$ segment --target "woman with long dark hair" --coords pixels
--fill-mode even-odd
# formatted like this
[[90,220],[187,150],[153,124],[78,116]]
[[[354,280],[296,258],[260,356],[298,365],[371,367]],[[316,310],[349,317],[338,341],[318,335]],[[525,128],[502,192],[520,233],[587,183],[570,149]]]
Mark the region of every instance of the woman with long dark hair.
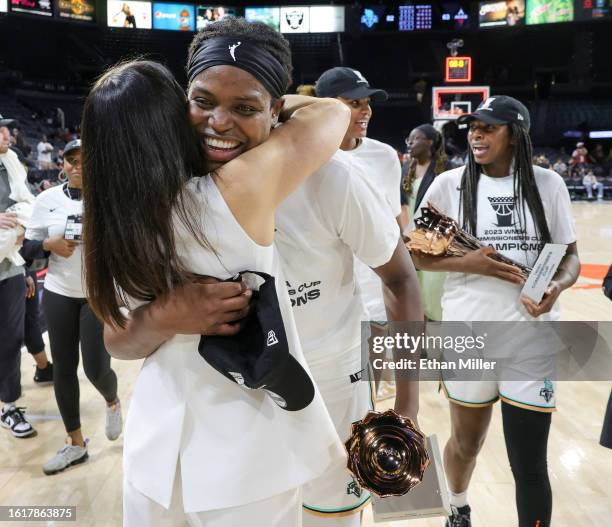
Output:
[[[530,116],[525,106],[515,99],[505,96],[488,98],[475,112],[459,119],[468,125],[468,164],[437,176],[422,200],[431,202],[444,213],[450,216],[487,246],[461,257],[413,256],[419,269],[448,272],[442,303],[444,321],[547,321],[559,319],[558,296],[577,280],[580,268],[570,201],[567,189],[561,177],[553,171],[531,165],[532,149],[529,133]],[[493,403],[501,398],[504,433],[509,460],[515,480],[519,527],[550,526],[552,495],[547,469],[547,445],[552,413],[555,409],[555,388],[548,356],[535,355],[529,369],[517,357],[520,344],[510,351],[511,365],[520,376],[520,381],[497,379],[476,382],[444,380],[442,385],[451,405],[451,437],[444,451],[445,468],[451,494],[452,514],[447,523],[448,527],[467,527],[471,525],[467,491],[478,453],[485,439],[491,417]],[[520,294],[524,279],[518,267],[490,258],[496,252],[532,267],[543,245],[550,242],[567,245],[567,251],[540,304]],[[534,375],[538,366],[546,373],[541,377]]]
[[[247,390],[224,377],[198,354],[201,333],[209,330],[199,325],[177,335],[164,315],[173,311],[172,293],[192,281],[194,274],[228,279],[245,270],[261,271],[276,278],[277,297],[291,354],[305,365],[273,244],[275,206],[336,152],[348,123],[348,111],[337,101],[280,98],[290,81],[289,50],[284,38],[263,24],[252,27],[253,37],[275,42],[281,55],[249,39],[226,35],[206,41],[191,59],[189,74],[197,94],[190,103],[211,114],[206,126],[193,130],[188,118],[188,102],[182,89],[164,66],[144,60],[116,66],[99,79],[86,100],[82,125],[85,156],[86,258],[88,291],[93,306],[108,325],[106,340],[113,355],[135,358],[133,336],[147,359],[136,384],[126,425],[124,457],[124,525],[176,525],[186,521],[209,526],[242,525],[292,527],[298,525],[300,514],[299,486],[322,473],[340,451],[339,440],[318,393],[308,407],[290,412],[261,389]],[[230,126],[229,112],[213,103],[217,96],[233,100],[229,111],[241,126]],[[271,131],[279,117],[287,123]],[[276,337],[268,335],[268,345],[275,345]],[[208,167],[203,159],[202,150],[208,153]],[[132,310],[127,317],[122,306]]]
[[[423,197],[437,175],[451,168],[446,155],[442,134],[429,124],[422,124],[411,131],[406,139],[406,143],[410,159],[407,170],[402,179],[402,211],[408,219],[417,212]],[[419,270],[418,275],[421,287],[421,296],[425,316],[430,320],[442,320],[441,300],[446,273],[435,273]]]
[[68,182],[47,190],[37,196],[32,215],[26,234],[27,239],[42,241],[42,248],[49,256],[48,272],[45,279],[43,306],[48,327],[51,354],[54,362],[53,375],[55,396],[67,435],[66,444],[43,467],[44,474],[51,475],[86,461],[88,457],[87,446],[81,429],[79,399],[79,382],[77,374],[80,347],[85,374],[106,402],[106,435],[109,440],[117,440],[122,428],[121,408],[117,394],[117,377],[110,365],[110,357],[104,347],[102,323],[96,317],[87,301],[83,286],[83,276],[81,236],[82,215],[83,211],[81,161],[81,140],[74,140],[65,145],[63,170]]

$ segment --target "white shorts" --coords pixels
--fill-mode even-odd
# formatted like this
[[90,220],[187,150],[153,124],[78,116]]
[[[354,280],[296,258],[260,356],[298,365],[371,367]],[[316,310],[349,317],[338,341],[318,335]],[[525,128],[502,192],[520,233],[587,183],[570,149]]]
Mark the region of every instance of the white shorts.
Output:
[[549,379],[544,379],[540,381],[531,380],[521,381],[488,380],[476,381],[456,381],[443,379],[440,384],[447,398],[454,403],[469,407],[484,407],[493,404],[499,399],[515,406],[530,410],[546,412],[552,412],[556,410],[556,382]]
[[[348,470],[346,464],[346,456],[331,467],[320,477],[310,482],[303,487],[304,526],[338,526],[347,527],[360,524],[360,511],[369,503],[370,493],[360,487]],[[349,439],[352,423],[363,418],[374,406],[372,396],[371,383],[359,380],[360,372],[334,381],[318,381],[318,386],[340,438],[343,442]],[[312,519],[313,515],[319,518]]]
[[476,372],[467,370],[443,371],[441,384],[448,399],[458,404],[470,407],[481,407],[490,405],[501,399],[509,404],[530,410],[549,412],[556,411],[556,384],[554,380],[556,376],[555,359],[554,355],[536,355],[527,357],[519,355],[499,361],[499,366],[495,369]]
[[166,509],[140,492],[128,481],[124,479],[123,496],[123,527],[141,527],[145,526],[164,527],[234,527],[238,526],[261,527],[302,527],[301,489],[294,489],[266,499],[240,506],[195,513],[185,513],[182,504],[181,478],[177,470],[170,508]]

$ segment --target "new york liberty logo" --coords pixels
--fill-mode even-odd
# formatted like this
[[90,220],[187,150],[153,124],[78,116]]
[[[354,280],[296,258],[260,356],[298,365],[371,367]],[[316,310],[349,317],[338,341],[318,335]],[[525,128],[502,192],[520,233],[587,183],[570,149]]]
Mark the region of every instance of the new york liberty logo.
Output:
[[497,216],[497,227],[511,227],[514,225],[513,218],[513,213],[515,205],[515,201],[514,197],[511,196],[507,197],[487,197],[493,209]]
[[358,498],[360,498],[362,494],[362,489],[354,478],[352,478],[352,481],[348,483],[346,491],[348,496],[352,494],[356,496]]
[[540,389],[539,395],[544,398],[547,403],[551,401],[554,396],[554,387],[551,381],[545,378],[544,383],[544,387]]

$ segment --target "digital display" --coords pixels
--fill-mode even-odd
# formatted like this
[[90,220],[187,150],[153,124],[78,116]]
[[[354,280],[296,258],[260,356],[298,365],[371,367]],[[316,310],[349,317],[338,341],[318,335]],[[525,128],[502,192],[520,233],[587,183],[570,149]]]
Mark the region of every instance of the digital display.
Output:
[[236,16],[237,14],[236,9],[232,7],[216,6],[203,6],[201,5],[196,7],[196,29],[202,29],[211,23],[216,21],[221,20],[227,16]]
[[440,7],[439,19],[438,22],[440,28],[452,30],[461,30],[471,28],[471,13],[469,8],[469,4],[465,3],[451,2],[443,2]]
[[464,56],[458,57],[446,57],[445,66],[445,82],[449,83],[456,82],[470,82],[472,77],[472,59],[468,56]]
[[344,6],[310,6],[310,32],[313,33],[338,32],[345,32],[345,10]]
[[177,4],[153,3],[153,29],[183,31],[195,31],[195,10],[193,5],[185,4]]
[[281,33],[308,33],[310,30],[310,8],[303,6],[297,6],[293,7],[280,7],[280,29]]
[[596,20],[608,18],[612,18],[612,0],[577,0],[575,18],[578,20]]
[[262,22],[279,32],[280,28],[280,7],[247,7],[245,10],[245,19],[250,22]]
[[51,0],[10,0],[11,10],[13,12],[17,12],[52,17],[53,15],[53,10]]
[[95,0],[59,0],[58,5],[58,13],[60,18],[66,18],[74,20],[89,22],[95,22]]
[[415,4],[413,5],[399,5],[399,22],[398,26],[400,31],[411,31],[432,30],[433,10],[431,4]]
[[525,0],[510,0],[508,1],[481,2],[479,5],[479,24],[480,28],[489,27],[519,26],[525,24]]
[[527,25],[533,25],[550,23],[569,22],[574,20],[574,9],[573,0],[527,0]]
[[116,27],[146,29],[152,29],[151,6],[150,2],[131,1],[113,0],[109,0],[107,4],[107,23],[109,27]]
[[7,0],[0,0],[0,12],[2,12],[6,13],[8,9]]
[[356,23],[361,31],[365,32],[388,31],[393,31],[397,30],[397,14],[393,7],[389,7],[382,5],[369,5],[357,10],[353,13],[356,14]]
[[575,16],[576,20],[595,20],[608,18],[612,18],[612,0],[577,0]]

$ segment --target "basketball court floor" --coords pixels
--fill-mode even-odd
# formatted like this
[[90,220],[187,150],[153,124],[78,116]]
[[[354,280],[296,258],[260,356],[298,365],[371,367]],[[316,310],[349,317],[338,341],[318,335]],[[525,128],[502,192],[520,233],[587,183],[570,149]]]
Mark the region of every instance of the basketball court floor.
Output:
[[[41,466],[63,445],[65,435],[52,388],[36,386],[33,381],[34,363],[25,351],[22,358],[22,377],[24,396],[18,403],[27,407],[27,414],[38,432],[37,438],[16,439],[0,428],[0,505],[76,505],[78,526],[121,527],[122,439],[110,443],[104,436],[104,402],[80,371],[81,413],[84,436],[89,438],[89,462],[54,476],[44,476]],[[558,411],[554,414],[549,446],[549,467],[554,498],[553,525],[560,527],[609,527],[612,523],[612,451],[598,445],[603,415],[612,384],[612,382],[564,382],[558,386]],[[580,281],[561,297],[563,319],[612,321],[612,302],[601,293],[601,280],[612,260],[612,203],[574,203],[573,208],[578,230],[578,244],[582,265]],[[474,527],[511,527],[517,525],[514,503],[514,486],[506,456],[499,407],[495,411],[489,435],[477,466],[469,493]],[[441,447],[445,444],[450,431],[448,404],[433,382],[423,382],[421,386],[420,425],[426,434],[437,434]],[[129,405],[130,396],[141,362],[112,361],[119,378],[119,392],[125,413]],[[388,527],[441,527],[444,523],[442,518],[375,524]],[[2,522],[3,526],[41,526],[46,522]],[[364,526],[373,526],[371,511],[367,509],[364,516]],[[393,401],[385,401],[381,408],[391,407]],[[48,521],[47,525],[65,525]]]

